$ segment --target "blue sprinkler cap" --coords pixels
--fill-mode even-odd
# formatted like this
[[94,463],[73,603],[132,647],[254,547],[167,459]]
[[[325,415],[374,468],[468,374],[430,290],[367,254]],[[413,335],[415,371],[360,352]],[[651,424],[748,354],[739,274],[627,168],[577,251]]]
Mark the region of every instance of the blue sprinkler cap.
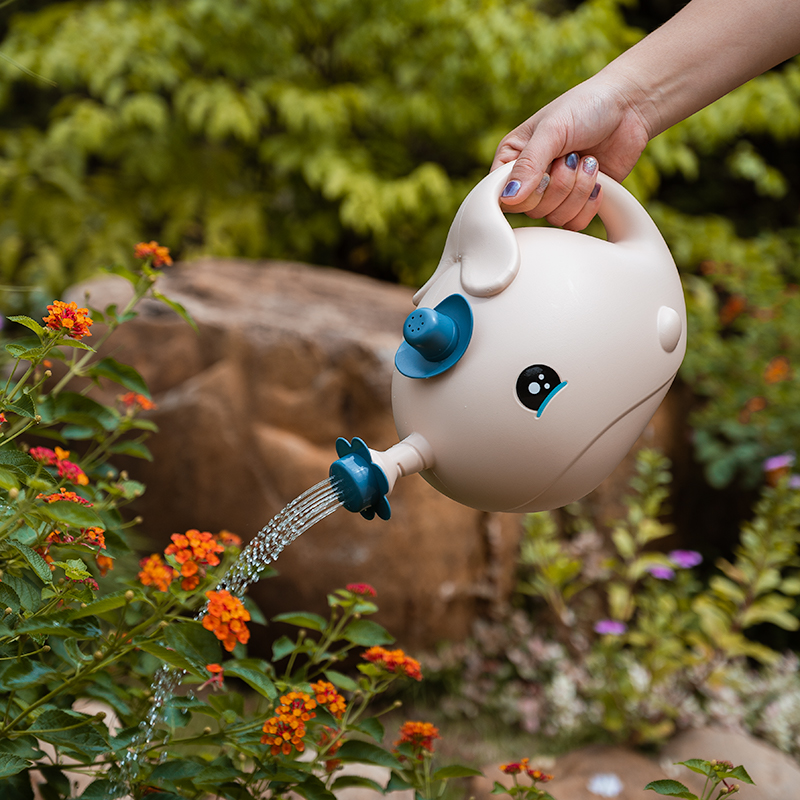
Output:
[[366,444],[359,437],[354,437],[351,443],[341,437],[336,440],[336,449],[339,459],[331,464],[329,473],[344,508],[352,512],[360,512],[363,517],[370,520],[377,516],[387,521],[391,515],[391,508],[385,495],[389,490],[388,480],[382,468],[372,461],[372,456]]
[[466,351],[472,336],[473,320],[471,308],[467,300],[460,294],[453,294],[446,298],[434,308],[418,308],[407,317],[403,329],[404,341],[397,350],[395,357],[395,365],[400,373],[411,378],[427,378],[443,373],[457,363]]

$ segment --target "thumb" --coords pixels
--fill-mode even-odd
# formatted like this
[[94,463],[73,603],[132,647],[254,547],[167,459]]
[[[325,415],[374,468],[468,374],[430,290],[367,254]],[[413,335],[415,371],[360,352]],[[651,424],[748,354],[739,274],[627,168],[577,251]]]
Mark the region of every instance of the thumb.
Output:
[[496,165],[516,159],[508,180],[501,194],[502,204],[510,210],[530,210],[536,206],[549,181],[548,171],[553,161],[568,152],[565,146],[565,136],[554,131],[551,126],[540,125],[534,127],[522,146],[515,151],[511,142],[504,140],[499,147],[495,159]]

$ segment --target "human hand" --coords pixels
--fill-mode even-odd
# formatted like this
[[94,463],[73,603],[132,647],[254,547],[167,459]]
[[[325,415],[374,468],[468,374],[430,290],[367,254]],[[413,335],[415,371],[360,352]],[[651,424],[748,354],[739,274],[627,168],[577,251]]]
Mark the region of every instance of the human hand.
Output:
[[516,161],[500,201],[504,211],[525,213],[532,218],[546,218],[551,224],[573,230],[581,230],[587,226],[600,207],[602,192],[596,179],[599,165],[605,173],[619,182],[630,172],[650,138],[650,132],[633,99],[635,87],[623,89],[594,77],[551,102],[503,138],[496,151],[492,170],[512,160]]

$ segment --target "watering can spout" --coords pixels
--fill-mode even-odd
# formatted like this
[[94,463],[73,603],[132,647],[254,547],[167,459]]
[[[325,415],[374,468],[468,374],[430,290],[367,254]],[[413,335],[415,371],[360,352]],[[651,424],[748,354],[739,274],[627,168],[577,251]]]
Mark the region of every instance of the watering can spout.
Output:
[[350,442],[340,437],[336,443],[336,450],[339,457],[330,467],[329,474],[335,489],[345,509],[361,514],[369,520],[377,516],[388,521],[391,515],[391,509],[387,497],[391,493],[398,478],[430,468],[434,463],[432,448],[420,434],[413,433],[384,452],[373,451],[357,436]]

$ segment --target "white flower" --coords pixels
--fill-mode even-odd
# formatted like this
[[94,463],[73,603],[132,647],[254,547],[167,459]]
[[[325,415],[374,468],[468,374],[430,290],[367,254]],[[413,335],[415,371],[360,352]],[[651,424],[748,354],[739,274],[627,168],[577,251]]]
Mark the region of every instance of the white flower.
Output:
[[613,773],[597,773],[591,777],[587,785],[589,792],[597,796],[608,798],[617,797],[623,790],[623,784],[619,777]]

